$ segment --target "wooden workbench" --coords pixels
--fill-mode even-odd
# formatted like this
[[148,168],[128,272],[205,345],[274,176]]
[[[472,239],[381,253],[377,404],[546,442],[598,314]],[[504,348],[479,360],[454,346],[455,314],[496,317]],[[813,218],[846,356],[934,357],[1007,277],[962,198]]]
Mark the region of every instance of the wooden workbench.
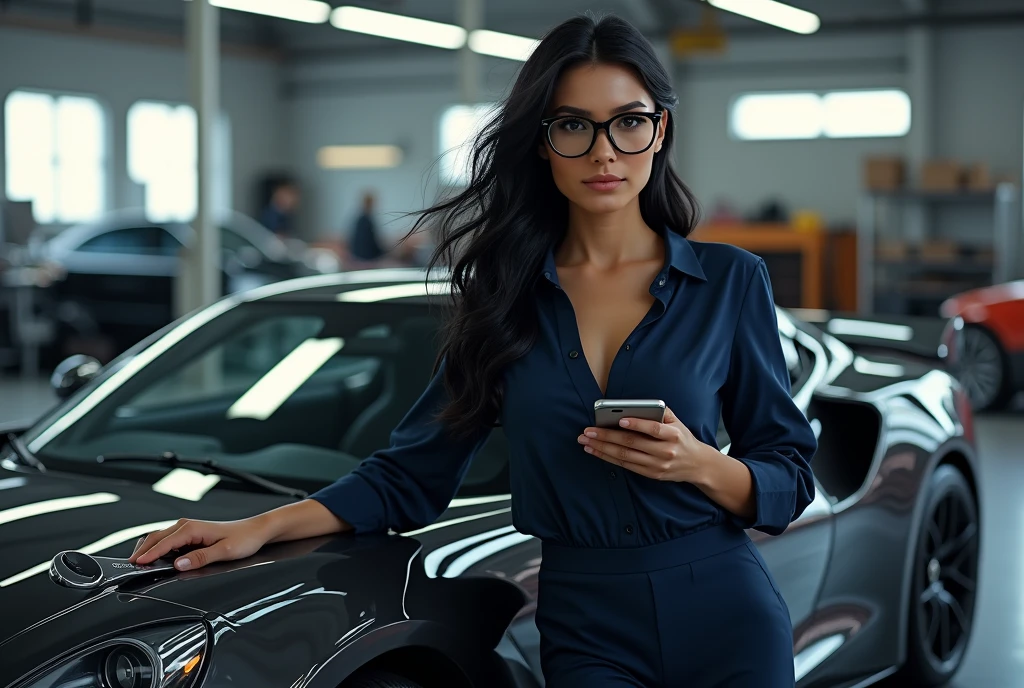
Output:
[[699,226],[689,237],[696,241],[727,243],[743,248],[764,258],[770,273],[777,304],[784,307],[825,308],[824,274],[826,259],[827,232],[820,230],[797,230],[786,224],[745,224],[708,224]]

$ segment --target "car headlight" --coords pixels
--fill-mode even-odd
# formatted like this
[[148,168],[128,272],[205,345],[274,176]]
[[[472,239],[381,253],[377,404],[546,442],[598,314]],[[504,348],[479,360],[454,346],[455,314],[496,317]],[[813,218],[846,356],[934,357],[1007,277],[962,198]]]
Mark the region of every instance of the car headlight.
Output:
[[110,639],[101,641],[41,667],[24,680],[15,684],[16,688],[188,688],[194,684],[201,671],[209,634],[202,623],[185,624],[153,626],[134,630]]

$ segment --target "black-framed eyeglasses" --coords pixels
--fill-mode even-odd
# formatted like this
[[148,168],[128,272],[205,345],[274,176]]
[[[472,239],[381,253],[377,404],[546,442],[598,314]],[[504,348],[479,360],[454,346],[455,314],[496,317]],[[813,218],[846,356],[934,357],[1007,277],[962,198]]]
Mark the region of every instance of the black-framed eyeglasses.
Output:
[[630,112],[617,115],[603,122],[598,122],[588,118],[576,115],[562,115],[541,120],[541,124],[550,147],[560,156],[568,158],[581,157],[589,153],[597,139],[597,135],[600,130],[605,130],[612,145],[619,152],[625,154],[639,154],[649,149],[656,139],[658,124],[662,116],[662,111],[652,113],[644,112]]

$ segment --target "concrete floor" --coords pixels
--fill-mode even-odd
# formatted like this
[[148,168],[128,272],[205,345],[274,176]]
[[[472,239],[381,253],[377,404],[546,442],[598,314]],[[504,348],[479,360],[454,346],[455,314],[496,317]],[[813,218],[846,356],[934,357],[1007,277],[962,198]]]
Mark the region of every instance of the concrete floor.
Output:
[[[981,576],[974,632],[965,662],[950,688],[1024,688],[1024,394],[1017,398],[1013,411],[978,416],[975,423],[981,460],[982,512],[983,517]],[[0,423],[38,417],[55,402],[46,380],[0,379]]]

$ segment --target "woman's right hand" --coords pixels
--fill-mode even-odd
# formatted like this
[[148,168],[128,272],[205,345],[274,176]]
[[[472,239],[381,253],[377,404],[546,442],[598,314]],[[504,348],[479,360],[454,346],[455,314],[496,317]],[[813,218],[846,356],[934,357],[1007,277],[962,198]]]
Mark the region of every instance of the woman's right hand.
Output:
[[251,556],[268,543],[302,539],[351,530],[352,526],[335,515],[315,499],[305,499],[249,518],[233,521],[207,521],[182,519],[169,528],[149,534],[137,547],[128,561],[143,565],[151,563],[173,551],[185,548],[191,550],[176,557],[174,567],[180,571],[197,569],[215,562],[236,560]]
[[270,540],[271,536],[259,518],[255,517],[241,520],[225,522],[182,519],[169,528],[149,534],[136,548],[129,561],[141,565],[149,564],[173,551],[187,548],[191,550],[175,558],[174,566],[178,570],[194,570],[215,562],[240,559],[253,555]]

